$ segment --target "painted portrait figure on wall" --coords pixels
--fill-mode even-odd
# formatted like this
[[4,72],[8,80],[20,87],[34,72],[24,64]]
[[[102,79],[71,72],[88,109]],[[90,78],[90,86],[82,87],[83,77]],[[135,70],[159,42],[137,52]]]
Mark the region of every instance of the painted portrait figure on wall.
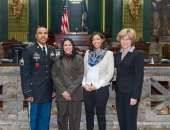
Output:
[[168,0],[152,0],[151,7],[152,5],[152,10],[151,25],[151,35],[154,36],[170,36],[170,1]]

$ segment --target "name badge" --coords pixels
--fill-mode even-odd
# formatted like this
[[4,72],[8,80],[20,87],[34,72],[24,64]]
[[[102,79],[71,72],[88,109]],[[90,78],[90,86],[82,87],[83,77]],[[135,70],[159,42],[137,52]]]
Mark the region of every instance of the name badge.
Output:
[[40,56],[36,51],[34,55],[33,53],[33,59],[37,60],[40,59]]

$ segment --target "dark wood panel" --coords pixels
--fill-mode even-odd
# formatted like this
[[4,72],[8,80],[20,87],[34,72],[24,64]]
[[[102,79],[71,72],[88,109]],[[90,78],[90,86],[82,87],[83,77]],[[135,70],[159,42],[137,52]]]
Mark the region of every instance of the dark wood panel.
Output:
[[4,64],[0,64],[0,67],[19,67],[20,65],[21,64],[8,63]]
[[90,36],[90,34],[64,34],[66,35],[59,34],[55,34],[55,41],[57,44],[61,44],[61,43],[64,39],[65,38],[71,38],[74,42],[76,47],[77,47],[82,50],[86,50],[89,49],[88,41]]
[[4,58],[7,59],[8,57],[8,50],[11,49],[11,45],[14,44],[24,44],[20,41],[18,41],[13,38],[7,41],[4,41],[2,44],[3,48]]
[[3,92],[3,85],[1,83],[0,88],[0,94],[4,93]]

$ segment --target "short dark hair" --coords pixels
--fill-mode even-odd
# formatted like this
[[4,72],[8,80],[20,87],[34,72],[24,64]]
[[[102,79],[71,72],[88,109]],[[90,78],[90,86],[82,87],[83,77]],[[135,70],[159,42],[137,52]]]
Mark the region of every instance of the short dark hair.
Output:
[[90,37],[88,43],[89,43],[89,47],[90,51],[92,51],[94,47],[92,43],[93,36],[98,35],[99,35],[102,40],[103,38],[103,44],[102,42],[101,48],[106,48],[107,43],[106,40],[105,36],[100,32],[94,32]]
[[37,34],[37,30],[40,28],[44,28],[47,29],[47,28],[43,26],[39,26],[36,30],[36,34]]
[[76,55],[76,51],[74,41],[70,38],[65,38],[62,43],[61,51],[60,55],[60,59],[64,59],[63,58],[65,54],[64,49],[64,42],[66,41],[70,41],[70,42],[72,45],[72,50],[73,48],[72,52],[72,56],[70,57],[74,58]]

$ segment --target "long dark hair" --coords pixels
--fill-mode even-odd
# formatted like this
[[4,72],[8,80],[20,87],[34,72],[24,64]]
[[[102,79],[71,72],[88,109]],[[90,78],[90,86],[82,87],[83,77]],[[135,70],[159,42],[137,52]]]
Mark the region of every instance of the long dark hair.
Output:
[[60,55],[60,59],[64,59],[63,58],[65,54],[64,49],[64,42],[66,41],[70,41],[71,45],[72,43],[72,50],[73,48],[72,53],[71,55],[73,55],[70,57],[74,58],[76,55],[76,51],[74,41],[70,38],[65,38],[62,43],[62,45]]
[[105,36],[100,32],[94,32],[90,37],[88,43],[89,43],[89,47],[90,51],[92,51],[94,47],[92,43],[92,42],[94,35],[99,35],[102,40],[103,38],[103,42],[101,46],[102,50],[104,48],[106,48],[106,44],[107,44]]

